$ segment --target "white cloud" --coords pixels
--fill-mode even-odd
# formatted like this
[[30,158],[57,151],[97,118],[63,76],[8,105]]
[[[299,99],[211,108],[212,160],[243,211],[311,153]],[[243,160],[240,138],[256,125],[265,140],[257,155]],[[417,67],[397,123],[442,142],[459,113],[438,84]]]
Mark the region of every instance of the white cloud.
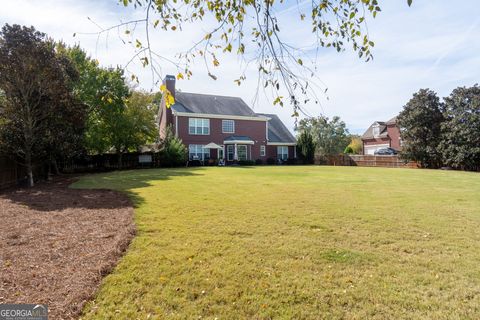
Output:
[[[328,116],[340,115],[354,132],[360,132],[375,120],[386,120],[398,113],[414,92],[423,87],[429,87],[445,97],[455,86],[471,85],[478,81],[480,70],[480,43],[477,35],[479,30],[478,3],[474,0],[453,3],[446,1],[438,2],[416,0],[409,9],[405,1],[383,2],[382,12],[377,18],[369,21],[369,32],[376,44],[374,51],[375,58],[373,62],[365,63],[349,52],[338,54],[330,50],[322,50],[316,65],[317,75],[328,87],[328,100],[321,94],[321,106],[311,104],[305,107],[309,114],[318,115],[322,113]],[[104,65],[124,65],[134,53],[133,45],[123,44],[118,36],[127,39],[122,30],[110,32],[108,38],[102,37],[98,43],[95,36],[82,34],[99,30],[87,17],[104,27],[141,16],[142,12],[126,9],[115,1],[75,0],[20,0],[16,1],[4,1],[0,15],[0,24],[9,23],[32,25],[56,39],[72,44],[79,42],[81,46]],[[194,75],[192,80],[179,82],[178,87],[185,91],[241,96],[247,103],[251,103],[256,91],[256,73],[253,65],[247,72],[247,81],[239,87],[233,83],[244,66],[235,55],[221,55],[221,66],[214,71],[220,78],[215,82],[207,75],[202,61],[196,61],[193,67]],[[208,21],[202,24],[186,26],[181,32],[152,32],[152,45],[160,54],[170,58],[176,53],[189,47],[214,25]],[[309,25],[292,24],[293,19],[298,19],[299,12],[284,5],[281,9],[282,33],[286,41],[304,47],[311,45],[312,38],[308,33]],[[292,110],[287,106],[281,108],[272,106],[271,101],[262,96],[254,107],[257,112],[278,113],[292,130],[294,119],[290,117]],[[150,71],[134,63],[130,69],[139,76],[143,87],[151,87]],[[177,71],[169,64],[164,62],[161,69],[164,74]],[[138,29],[135,36],[143,38],[145,31]]]

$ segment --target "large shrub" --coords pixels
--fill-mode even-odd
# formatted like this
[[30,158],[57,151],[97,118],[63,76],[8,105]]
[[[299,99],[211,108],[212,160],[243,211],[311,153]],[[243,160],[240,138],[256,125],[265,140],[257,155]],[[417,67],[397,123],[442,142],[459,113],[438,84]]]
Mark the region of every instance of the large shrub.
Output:
[[306,164],[312,164],[314,160],[314,157],[316,146],[313,135],[311,134],[311,130],[303,130],[299,135],[297,139],[297,147],[298,154],[301,160]]
[[187,150],[181,139],[175,136],[170,126],[166,130],[165,138],[160,141],[160,148],[159,153],[161,166],[170,167],[182,166],[186,164],[188,154]]
[[246,166],[250,166],[255,165],[255,161],[253,160],[239,160],[238,163],[239,165]]

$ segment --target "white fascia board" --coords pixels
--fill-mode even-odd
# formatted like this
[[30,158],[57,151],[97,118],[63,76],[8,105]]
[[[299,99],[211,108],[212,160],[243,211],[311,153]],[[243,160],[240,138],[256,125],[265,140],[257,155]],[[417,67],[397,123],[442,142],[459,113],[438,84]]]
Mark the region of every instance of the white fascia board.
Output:
[[204,118],[215,118],[219,119],[236,120],[241,120],[262,121],[266,121],[270,120],[270,118],[262,116],[256,117],[245,116],[231,115],[209,114],[198,113],[180,112],[173,110],[173,114],[177,116],[189,117]]
[[250,140],[251,141],[239,140],[229,140],[227,141],[228,140],[224,141],[224,144],[248,144],[253,145],[254,143],[254,142]]
[[298,144],[294,143],[280,142],[267,142],[267,145],[278,146],[295,146]]

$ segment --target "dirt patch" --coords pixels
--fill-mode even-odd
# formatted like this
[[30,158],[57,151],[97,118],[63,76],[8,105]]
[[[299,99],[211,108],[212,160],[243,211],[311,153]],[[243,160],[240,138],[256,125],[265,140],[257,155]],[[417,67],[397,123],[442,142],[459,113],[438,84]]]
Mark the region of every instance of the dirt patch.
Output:
[[127,196],[114,191],[104,190],[83,190],[69,189],[68,185],[73,182],[73,178],[62,178],[55,181],[41,184],[32,189],[11,190],[0,194],[0,303],[48,303],[50,319],[66,319],[78,317],[84,305],[92,296],[100,283],[102,277],[111,271],[128,246],[135,232],[133,221],[133,208]]

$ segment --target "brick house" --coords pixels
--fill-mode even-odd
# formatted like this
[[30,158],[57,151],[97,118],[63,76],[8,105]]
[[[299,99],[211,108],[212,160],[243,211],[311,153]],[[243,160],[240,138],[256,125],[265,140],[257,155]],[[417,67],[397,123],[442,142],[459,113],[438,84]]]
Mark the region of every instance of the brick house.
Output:
[[175,99],[175,103],[168,109],[163,99],[160,106],[158,118],[161,138],[164,137],[167,126],[171,126],[176,136],[180,138],[189,150],[189,160],[225,159],[227,164],[240,160],[255,160],[260,159],[265,162],[269,157],[278,160],[285,160],[296,157],[296,141],[294,137],[282,122],[276,115],[255,113],[241,98],[213,95],[181,92],[175,89],[175,77],[168,75],[163,82]]
[[400,130],[396,123],[396,116],[386,122],[381,121],[377,121],[372,124],[365,132],[361,137],[363,144],[363,151],[364,155],[373,155],[376,150],[389,147],[401,152],[402,147],[401,146]]

